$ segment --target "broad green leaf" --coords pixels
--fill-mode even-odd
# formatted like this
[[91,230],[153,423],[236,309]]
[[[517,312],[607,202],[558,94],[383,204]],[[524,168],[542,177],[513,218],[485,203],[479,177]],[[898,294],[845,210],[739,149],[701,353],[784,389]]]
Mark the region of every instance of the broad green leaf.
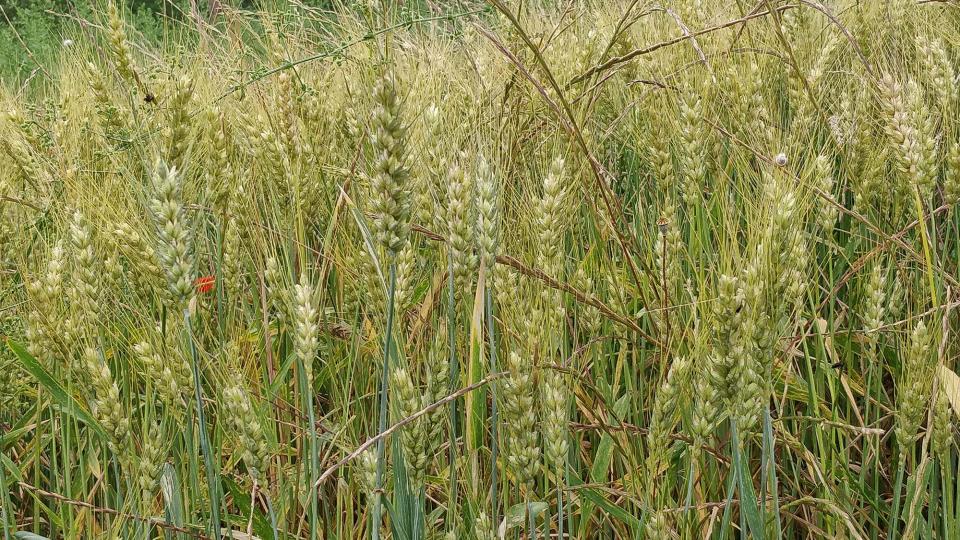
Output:
[[0,451],[7,445],[18,439],[23,434],[33,430],[34,425],[29,425],[27,426],[23,426],[6,432],[0,435]]
[[281,387],[287,383],[287,375],[296,357],[295,352],[291,351],[283,361],[276,373],[273,381],[270,387],[270,394],[276,394]]

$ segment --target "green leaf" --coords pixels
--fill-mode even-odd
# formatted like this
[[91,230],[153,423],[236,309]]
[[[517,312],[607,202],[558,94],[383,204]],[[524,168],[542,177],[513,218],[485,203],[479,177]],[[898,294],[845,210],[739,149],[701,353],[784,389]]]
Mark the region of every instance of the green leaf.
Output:
[[[773,520],[773,536],[779,539],[782,535],[782,529],[779,510],[780,503],[779,498],[778,481],[776,469],[774,448],[775,442],[772,430],[772,423],[769,408],[764,411],[764,451],[768,454],[764,457],[764,461],[769,469],[769,473],[763,470],[762,474],[766,475],[769,483],[768,488],[771,492]],[[764,514],[766,514],[766,504],[764,501]]]
[[[363,215],[348,197],[347,198],[351,212],[360,230],[365,246],[379,277],[379,281],[385,293],[387,292],[387,282],[384,276],[381,264],[377,255],[377,246],[374,238],[367,225]],[[342,188],[340,192],[345,193]]]
[[2,449],[16,440],[23,434],[33,430],[34,426],[23,426],[6,432],[2,435],[0,435],[0,449]]
[[591,489],[583,489],[578,491],[580,495],[594,504],[612,517],[629,526],[635,532],[639,531],[641,524],[640,520],[621,507],[617,506],[610,502],[595,490]]
[[10,340],[7,345],[16,355],[24,367],[49,393],[54,402],[64,411],[92,429],[105,439],[109,438],[106,430],[84,409],[61,386],[25,348],[17,342]]
[[[484,286],[484,269],[481,268],[477,285],[471,320],[469,357],[467,367],[468,385],[475,384],[483,378],[484,372]],[[465,395],[466,417],[466,429],[465,433],[467,449],[475,454],[481,445],[484,425],[486,418],[486,396],[485,387],[479,390]]]
[[764,522],[757,505],[757,499],[752,480],[749,473],[749,464],[740,450],[740,443],[738,434],[734,423],[732,431],[732,443],[734,462],[741,502],[741,511],[745,516],[753,537],[759,539],[765,538]]
[[549,506],[547,502],[541,501],[531,501],[528,503],[522,503],[516,504],[507,509],[500,525],[499,536],[504,538],[507,532],[514,528],[526,526],[528,520],[526,509],[528,506],[535,521],[536,517],[548,510]]
[[399,437],[393,437],[390,441],[394,457],[394,464],[392,468],[394,480],[394,491],[392,500],[384,494],[383,498],[386,508],[391,517],[390,523],[394,538],[401,539],[414,539],[413,531],[415,527],[419,530],[418,521],[422,522],[422,518],[419,514],[414,494],[411,492],[405,458]]
[[22,473],[17,465],[8,457],[4,454],[0,453],[0,465],[10,472],[12,481],[23,481]]
[[[236,507],[241,511],[243,523],[236,523],[244,526],[250,520],[251,508],[251,501],[250,494],[240,488],[238,484],[231,479],[225,476],[221,478],[226,485],[234,501]],[[256,506],[253,510],[253,532],[260,538],[264,540],[270,539],[274,539],[274,537],[270,523],[261,511]]]
[[50,540],[49,538],[38,535],[28,532],[23,531],[19,531],[14,533],[13,537],[18,540]]
[[[604,431],[601,437],[596,456],[590,469],[590,478],[592,483],[600,483],[604,482],[609,471],[609,466],[612,458],[613,440],[610,432]],[[582,506],[578,537],[585,537],[587,528],[590,522],[590,517],[595,507],[594,503],[588,499],[584,499]],[[617,417],[623,416],[629,403],[629,395],[623,395],[614,406],[614,411]],[[607,422],[614,421],[611,414]]]
[[287,383],[287,375],[296,357],[295,353],[291,351],[284,360],[279,367],[270,386],[270,394],[276,394],[281,387]]
[[[168,521],[177,526],[184,526],[185,522],[183,508],[183,499],[180,484],[176,470],[169,462],[164,464],[160,479],[161,492],[164,502],[164,509]],[[178,536],[183,539],[183,534]]]

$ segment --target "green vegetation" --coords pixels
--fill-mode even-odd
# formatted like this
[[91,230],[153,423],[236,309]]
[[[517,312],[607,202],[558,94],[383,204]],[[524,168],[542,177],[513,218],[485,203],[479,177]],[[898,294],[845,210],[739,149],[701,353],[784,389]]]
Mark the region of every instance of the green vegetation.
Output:
[[960,536],[955,419],[960,410],[960,378],[956,374],[960,256],[960,6],[951,1],[795,2],[674,1],[663,6],[625,0],[569,2],[490,2],[180,4],[18,5],[0,42],[5,80],[0,99],[0,329],[0,535],[12,538],[452,538],[747,538],[952,539]]

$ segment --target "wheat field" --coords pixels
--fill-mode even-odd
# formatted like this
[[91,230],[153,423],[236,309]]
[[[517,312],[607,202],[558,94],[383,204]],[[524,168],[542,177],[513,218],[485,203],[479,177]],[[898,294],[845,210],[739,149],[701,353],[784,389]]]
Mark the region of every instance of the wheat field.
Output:
[[[36,63],[29,77],[0,85],[0,329],[0,503],[3,539],[730,539],[735,538],[960,539],[960,488],[954,423],[960,408],[956,309],[960,301],[960,4],[951,0],[648,0],[407,2],[373,1],[316,6],[269,1],[253,10],[215,1],[167,18],[160,44],[144,40],[125,5],[110,1],[89,18],[74,15],[56,63]],[[24,41],[24,63],[37,62]]]

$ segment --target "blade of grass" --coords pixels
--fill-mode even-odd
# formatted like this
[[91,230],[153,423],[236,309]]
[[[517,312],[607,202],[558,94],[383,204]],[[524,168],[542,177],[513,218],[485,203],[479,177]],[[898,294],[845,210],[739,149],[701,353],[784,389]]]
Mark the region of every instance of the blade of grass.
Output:
[[201,386],[201,377],[199,367],[199,358],[192,332],[189,309],[184,309],[183,313],[185,328],[185,334],[190,354],[194,381],[195,410],[198,426],[201,448],[203,454],[208,487],[208,495],[210,499],[210,522],[207,529],[212,529],[214,539],[221,539],[220,526],[219,470],[214,468],[213,454],[206,427]]
[[[491,462],[490,466],[491,482],[490,494],[491,498],[491,522],[495,524],[499,522],[498,475],[498,467],[497,463],[499,446],[498,433],[498,423],[497,392],[496,383],[494,380],[491,384],[491,413],[490,418],[491,440]],[[488,287],[485,292],[485,302],[489,347],[489,374],[496,373],[498,369],[497,364],[497,352],[495,328],[493,292],[492,287]]]
[[308,450],[310,454],[309,459],[305,461],[308,468],[309,488],[309,500],[310,538],[313,540],[317,539],[318,521],[318,496],[317,491],[314,487],[319,468],[319,462],[315,415],[313,404],[313,390],[306,376],[306,368],[298,357],[297,362],[299,383],[302,390],[303,405],[307,414]]
[[49,393],[54,402],[64,411],[92,429],[105,441],[109,438],[107,433],[103,427],[67,393],[51,374],[21,345],[15,341],[9,340],[8,345],[20,361],[23,366]]
[[[389,278],[386,310],[387,314],[383,353],[383,362],[381,370],[378,430],[378,437],[382,435],[386,429],[388,409],[388,390],[390,366],[390,354],[394,309],[394,301],[396,281],[396,262],[391,262],[389,268]],[[380,536],[381,506],[383,497],[382,489],[385,460],[385,445],[384,438],[379,438],[377,444],[377,460],[375,484],[375,496],[373,512],[371,516],[371,535],[374,540],[378,540]]]
[[731,447],[733,454],[733,465],[740,493],[740,507],[741,513],[745,518],[747,524],[755,538],[765,538],[764,522],[757,506],[757,499],[749,469],[749,462],[742,451],[740,439],[735,419],[731,419]]
[[[454,393],[459,386],[459,366],[456,351],[456,327],[457,317],[454,282],[453,259],[448,256],[448,286],[447,319],[449,355],[449,393]],[[458,501],[457,464],[457,445],[458,433],[457,410],[457,400],[451,400],[449,407],[450,436],[449,441],[449,497],[447,509],[447,519],[446,526],[449,533],[455,525],[455,509]]]
[[900,519],[900,510],[901,494],[906,464],[906,456],[901,453],[898,465],[893,491],[893,499],[888,520],[888,531],[887,536],[888,540],[896,540],[899,531],[898,527]]
[[10,540],[11,536],[10,524],[12,513],[12,505],[9,498],[9,492],[6,485],[6,479],[5,470],[7,466],[6,462],[7,460],[6,456],[0,450],[0,492],[2,492],[2,497],[0,497],[0,521],[2,521],[4,536],[4,540]]
[[[765,455],[764,461],[769,469],[769,488],[772,501],[772,506],[774,529],[773,533],[775,538],[780,538],[782,535],[782,528],[779,509],[778,481],[777,477],[776,466],[774,460],[776,455],[775,446],[775,442],[772,430],[772,421],[769,407],[764,409],[764,438],[763,451]],[[767,520],[766,507],[766,492],[760,493],[763,498],[764,518],[765,524]]]

